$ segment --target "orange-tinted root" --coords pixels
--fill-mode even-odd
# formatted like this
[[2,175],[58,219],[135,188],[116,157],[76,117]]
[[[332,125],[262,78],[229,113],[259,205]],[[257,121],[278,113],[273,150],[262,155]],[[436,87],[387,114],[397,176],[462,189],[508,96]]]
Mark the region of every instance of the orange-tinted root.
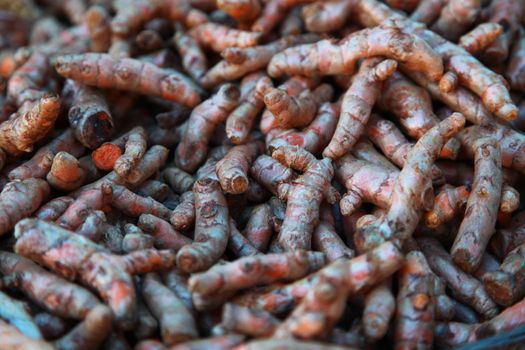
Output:
[[23,334],[14,326],[0,319],[0,348],[7,350],[52,350],[56,348],[52,344],[42,340],[36,340],[30,337]]
[[3,50],[0,54],[0,77],[8,78],[22,65],[29,59],[31,55],[31,51],[24,48],[20,48],[15,51],[7,50]]
[[[285,251],[294,251],[300,249],[308,250],[311,246],[311,237],[315,228],[318,223],[320,205],[327,191],[330,187],[330,182],[334,174],[334,170],[330,159],[317,160],[312,154],[301,148],[296,146],[282,146],[273,151],[272,157],[277,160],[282,164],[294,170],[304,173],[292,182],[290,186],[281,186],[279,190],[279,197],[287,201],[286,215],[279,233],[278,239],[279,243]],[[305,211],[311,215],[304,215]]]
[[187,230],[194,224],[195,220],[195,206],[194,195],[193,191],[187,191],[182,194],[180,198],[180,203],[173,211],[170,218],[170,222],[176,230],[181,231]]
[[111,37],[110,16],[105,8],[99,5],[94,5],[89,8],[85,14],[85,23],[89,32],[90,42],[90,49],[94,52],[107,52],[111,44]]
[[[442,102],[450,108],[463,114],[467,120],[475,124],[488,124],[493,122],[493,118],[490,112],[483,104],[480,98],[461,86],[458,86],[455,90],[449,91],[444,91],[440,85],[428,79],[421,74],[413,72],[405,71],[406,74],[419,85],[427,90],[431,94],[433,98]],[[443,75],[449,77],[449,74]]]
[[240,93],[237,87],[231,84],[226,84],[221,87],[217,93],[207,100],[202,103],[193,110],[188,121],[188,126],[181,141],[176,150],[175,159],[175,164],[184,171],[193,172],[202,164],[208,152],[208,144],[213,135],[215,128],[225,120],[230,112],[237,106],[240,97]]
[[190,191],[194,183],[194,180],[192,176],[184,171],[176,167],[170,167],[163,170],[162,174],[164,179],[170,187],[174,191],[179,194],[183,194],[187,191]]
[[432,209],[431,209],[425,213],[423,218],[426,225],[431,228],[435,228],[452,220],[459,213],[463,210],[467,202],[470,192],[469,188],[465,186],[456,187],[446,184],[437,191]]
[[[136,166],[131,169],[125,178],[125,182],[130,185],[134,186],[138,186],[144,182],[149,178],[158,172],[167,160],[169,153],[169,149],[163,146],[159,145],[154,145],[148,149],[140,161],[138,162]],[[117,159],[116,166],[120,164]]]
[[443,75],[439,82],[439,89],[444,92],[450,92],[455,90],[458,86],[458,78],[456,74],[452,72],[448,71]]
[[329,101],[332,97],[333,93],[333,88],[327,84],[322,84],[312,91],[305,90],[297,96],[290,96],[284,91],[278,88],[272,88],[265,92],[264,101],[266,107],[275,117],[280,127],[285,128],[303,127],[308,125],[315,118],[318,108],[321,103]]
[[65,196],[63,197],[58,197],[51,200],[42,206],[36,211],[35,216],[39,219],[52,222],[58,219],[75,200],[71,197]]
[[82,191],[75,200],[56,221],[60,226],[69,229],[74,230],[80,226],[84,221],[87,215],[93,210],[103,210],[112,200],[112,186],[105,185],[100,187]]
[[473,144],[475,155],[474,163],[475,167],[474,180],[471,193],[468,199],[464,217],[451,250],[451,254],[455,263],[465,271],[472,272],[478,267],[489,240],[495,231],[496,220],[501,198],[502,186],[501,152],[496,140],[488,137],[481,137]]
[[193,188],[195,203],[195,223],[194,242],[181,248],[177,254],[177,265],[183,272],[196,272],[204,270],[213,265],[222,255],[226,248],[228,240],[229,226],[228,209],[226,200],[223,195],[218,181],[208,178],[204,178],[196,182]]
[[367,138],[361,138],[354,146],[351,152],[357,159],[365,161],[387,169],[389,171],[399,171],[398,167],[391,162],[381,153],[375,148],[371,141]]
[[503,167],[511,168],[525,174],[525,135],[518,132],[513,129],[497,124],[492,124],[481,127],[473,126],[467,128],[457,135],[462,144],[462,151],[467,158],[474,158],[474,150],[473,146],[477,139],[478,138],[483,136],[493,138],[497,141],[501,150],[501,160]]
[[200,88],[188,78],[175,70],[166,70],[149,63],[130,58],[114,58],[108,54],[94,53],[84,53],[86,54],[57,56],[54,60],[55,68],[59,74],[67,78],[80,81],[85,85],[123,90],[156,96],[192,107],[200,103]]
[[119,146],[112,143],[104,143],[92,152],[91,156],[93,162],[97,168],[101,170],[108,171],[113,170],[116,161],[122,154],[122,150]]
[[507,308],[497,316],[485,322],[477,324],[466,324],[454,322],[439,324],[435,331],[437,340],[442,344],[448,346],[453,346],[462,344],[493,336],[499,336],[497,335],[516,328],[524,323],[523,314],[525,305],[525,301],[521,301]]
[[288,10],[288,6],[286,6],[286,2],[281,0],[269,0],[265,5],[260,16],[252,25],[251,30],[256,32],[260,32],[266,35],[272,31],[284,18],[287,10]]
[[168,346],[194,339],[198,336],[196,325],[192,315],[182,302],[171,290],[161,283],[160,279],[156,274],[150,273],[143,278],[142,287],[142,294],[146,303],[153,314],[159,321],[160,327],[160,332],[163,343]]
[[280,322],[280,321],[271,314],[262,310],[251,310],[250,308],[231,303],[228,303],[223,306],[221,326],[228,331],[253,337],[266,337],[271,336]]
[[320,2],[316,2],[306,5],[302,9],[302,16],[306,29],[311,32],[330,32],[342,28],[346,23],[346,21],[351,11],[352,3],[344,0],[332,0],[334,1]]
[[125,214],[132,217],[137,217],[143,214],[150,214],[168,220],[171,215],[171,211],[162,204],[149,197],[143,197],[132,192],[125,187],[111,183],[107,184],[111,188],[112,194],[112,199],[111,204]]
[[525,245],[522,244],[510,252],[496,271],[488,272],[484,274],[483,279],[484,284],[487,291],[494,301],[501,305],[510,306],[521,299],[525,296],[525,281],[519,276],[522,276],[525,270]]
[[25,152],[32,152],[34,144],[46,136],[48,132],[52,129],[60,111],[60,99],[55,96],[45,96],[40,99],[35,101],[27,101],[20,107],[16,113],[11,116],[9,120],[3,122],[0,126],[0,146],[4,151],[10,155],[19,155]]
[[396,349],[432,349],[435,312],[435,300],[433,296],[430,279],[434,276],[423,254],[418,251],[412,251],[407,255],[404,267],[400,270],[399,277],[399,291],[397,297],[397,304],[394,340]]
[[[167,251],[143,250],[120,256],[110,254],[106,249],[81,236],[52,224],[33,219],[26,219],[19,222],[15,229],[15,235],[17,242],[14,249],[16,253],[26,257],[50,269],[67,279],[80,281],[85,285],[97,291],[101,297],[111,308],[120,327],[127,329],[133,326],[136,316],[136,304],[135,291],[131,274],[143,274],[155,270],[170,268],[174,263],[174,253]],[[105,271],[104,275],[98,272]]]
[[320,38],[314,34],[305,34],[303,35],[289,36],[265,45],[261,45],[249,48],[228,48],[221,53],[224,59],[218,63],[208,71],[201,81],[202,86],[206,88],[211,88],[220,84],[221,82],[235,80],[243,77],[247,74],[265,68],[275,54],[289,47],[305,43],[316,42]]
[[3,235],[12,229],[18,221],[33,214],[50,194],[50,187],[45,180],[30,178],[26,180],[10,182],[5,185],[0,194],[0,235]]
[[460,130],[464,127],[465,119],[460,113],[453,113],[452,115],[431,129],[420,138],[409,154],[405,165],[401,171],[392,190],[390,206],[387,213],[384,217],[374,221],[365,223],[359,227],[354,239],[357,246],[366,251],[384,241],[395,238],[403,242],[410,237],[416,228],[423,211],[430,209],[435,196],[431,184],[431,172],[433,164],[444,144]]
[[174,251],[178,251],[182,247],[192,242],[192,240],[173,229],[173,228],[168,222],[150,214],[141,214],[138,223],[138,227],[155,238],[155,247],[161,249],[170,249]]
[[[418,139],[427,131],[438,123],[440,119],[434,114],[430,95],[426,90],[413,83],[400,73],[396,72],[385,81],[379,103],[382,109],[394,114],[399,122],[411,137]],[[460,144],[456,139],[450,139],[441,152],[441,157],[446,158],[455,159],[459,150]]]
[[341,258],[346,258],[350,259],[355,256],[355,252],[345,244],[336,231],[334,226],[333,217],[331,211],[331,207],[326,206],[321,208],[322,214],[323,216],[327,216],[327,218],[322,218],[313,233],[312,238],[312,248],[317,251],[324,253],[328,262],[332,262]]
[[[414,146],[414,144],[408,141],[399,128],[392,122],[382,118],[375,114],[372,115],[367,126],[367,135],[372,142],[376,145],[389,160],[400,168],[404,168],[408,154]],[[455,146],[450,142],[454,139],[449,139],[441,150],[439,155],[442,155],[450,150],[449,145],[451,145],[453,150],[451,153],[455,155],[458,151]],[[441,182],[442,172],[434,165],[432,165],[432,179],[437,182]]]
[[71,80],[67,80],[63,92],[64,95],[71,96],[72,100],[71,106],[68,113],[69,122],[75,133],[76,138],[85,146],[91,149],[95,149],[108,139],[114,129],[114,125],[108,104],[103,94],[95,89],[88,87]]
[[514,45],[510,57],[505,74],[512,88],[521,91],[525,90],[525,59],[523,58],[525,54],[525,32],[522,30],[520,30],[518,39]]
[[203,296],[212,296],[216,293],[223,293],[235,291],[259,285],[269,284],[278,281],[293,281],[321,268],[325,264],[324,254],[317,252],[309,252],[299,251],[294,253],[272,254],[254,256],[242,258],[230,263],[222,265],[216,265],[209,270],[192,276],[189,281],[189,288],[192,293],[197,293]]
[[217,5],[218,9],[222,10],[232,17],[241,22],[245,22],[253,20],[258,17],[261,11],[261,4],[259,0],[218,0]]
[[459,40],[459,46],[460,46],[471,54],[474,55],[478,54],[482,52],[496,40],[503,32],[503,28],[500,24],[488,22],[480,24],[473,29],[467,33],[461,36]]
[[397,127],[390,121],[383,119],[376,115],[374,115],[370,118],[370,122],[367,126],[367,134],[369,138],[383,153],[386,157],[400,168],[402,168],[405,164],[407,155],[414,145],[409,142]]
[[266,251],[273,234],[272,219],[273,214],[271,207],[267,204],[261,204],[253,208],[245,228],[243,234],[256,249],[260,251]]
[[493,236],[489,244],[490,249],[492,253],[502,260],[514,249],[525,242],[525,212],[522,211],[515,216],[510,226],[506,228],[499,228]]
[[510,48],[521,26],[521,14],[525,8],[525,4],[518,2],[506,0],[502,0],[504,1],[492,2],[488,8],[489,21],[493,23],[497,23],[503,26],[504,30],[503,34],[499,37],[487,48],[483,54],[482,59],[488,63],[497,65],[498,64],[502,64],[507,60]]
[[250,174],[258,183],[262,185],[275,195],[277,195],[279,185],[291,181],[294,176],[293,170],[283,165],[271,157],[266,155],[261,155],[254,161],[250,170]]
[[267,135],[267,143],[272,147],[280,142],[284,142],[293,146],[299,146],[314,154],[320,153],[329,143],[334,133],[338,121],[340,108],[339,103],[322,103],[319,108],[316,116],[310,124],[305,128],[301,130],[290,129],[283,131],[279,129],[275,129],[278,135],[272,136],[272,141],[268,142],[271,132]]
[[335,173],[336,179],[346,187],[347,192],[340,201],[341,214],[349,216],[359,208],[363,202],[368,202],[385,209],[389,207],[390,203],[390,196],[399,173],[399,171],[386,168],[369,162],[356,159],[350,155],[346,155],[335,162],[336,169]]
[[267,286],[249,290],[233,298],[233,302],[240,305],[248,307],[254,310],[265,310],[275,315],[288,313],[300,302],[318,279],[318,274],[311,274],[306,277],[290,284],[274,284]]
[[244,144],[248,139],[250,133],[254,125],[256,118],[264,105],[262,100],[256,91],[256,85],[258,81],[267,76],[261,72],[256,72],[254,73],[248,74],[241,80],[241,101],[237,107],[231,112],[226,121],[226,134],[232,144]]
[[[428,44],[416,35],[405,32],[395,25],[360,30],[349,35],[338,44],[331,40],[323,40],[313,44],[309,44],[287,49],[273,57],[268,67],[268,73],[274,78],[285,74],[310,76],[321,75],[351,74],[355,67],[356,62],[361,58],[376,56],[383,56],[398,61],[403,69],[419,71],[433,81],[439,80],[443,73],[443,65],[441,56],[432,50]],[[317,55],[320,51],[323,55]]]
[[95,348],[101,345],[108,335],[112,327],[113,315],[111,309],[105,305],[100,304],[94,307],[87,315],[85,319],[74,328],[70,332],[54,342],[56,347],[59,349],[72,349],[87,350]]
[[463,1],[457,0],[450,0],[442,9],[440,15],[436,22],[431,27],[433,31],[440,34],[448,40],[455,41],[470,28],[477,18],[481,8],[481,2],[476,0]]
[[51,74],[51,68],[48,61],[48,55],[40,50],[33,50],[30,56],[11,76],[8,82],[7,91],[7,95],[8,99],[19,107],[28,101],[36,101],[42,98],[48,89],[46,87]]
[[474,277],[466,273],[453,263],[452,258],[445,250],[438,241],[432,238],[417,238],[418,243],[426,257],[427,261],[434,272],[446,282],[448,287],[452,290],[454,297],[460,301],[472,307],[480,314],[488,318],[494,317],[498,312],[497,306],[490,297],[480,281]]
[[325,336],[330,333],[343,312],[347,297],[374,285],[392,274],[402,266],[404,259],[402,252],[391,242],[386,242],[378,247],[351,260],[341,259],[335,261],[318,272],[318,278],[302,300],[287,319],[278,327],[275,333],[277,337],[287,337],[291,335],[303,339],[310,339]]
[[58,152],[55,156],[50,170],[46,177],[46,179],[51,186],[62,191],[70,191],[79,188],[84,182],[86,175],[81,167],[77,158],[66,152]]
[[[295,76],[288,79],[282,84],[278,86],[277,90],[282,90],[279,94],[295,97],[299,96],[304,91],[312,88],[319,82],[319,78],[306,78],[298,76]],[[279,121],[269,109],[265,109],[261,117],[260,125],[260,129],[263,134],[270,134],[271,131],[280,127]],[[256,85],[256,94],[263,99],[266,94],[272,91],[277,91],[273,89],[273,83],[271,79],[267,77],[263,77]]]
[[398,64],[393,60],[383,60],[376,58],[371,58],[363,61],[358,73],[354,77],[351,85],[345,93],[341,107],[341,114],[334,134],[330,142],[323,152],[323,156],[334,159],[338,159],[348,152],[363,134],[373,107],[380,94],[382,85],[382,81],[386,80],[394,71]]
[[253,161],[261,150],[262,146],[258,141],[244,145],[236,146],[230,149],[223,159],[217,162],[216,167],[217,176],[222,188],[225,193],[236,194],[244,193],[248,188],[249,183],[248,172]]
[[140,161],[144,156],[147,150],[147,131],[142,127],[136,127],[126,134],[125,137],[124,153],[115,161],[113,169],[120,177],[127,179],[131,171],[136,168]]
[[226,48],[235,47],[243,48],[255,46],[258,42],[262,35],[261,33],[238,30],[219,24],[209,22],[200,25],[192,29],[190,33],[202,46],[211,48],[213,50],[220,53]]
[[[437,34],[415,22],[403,20],[403,16],[393,11],[385,5],[375,0],[367,0],[358,4],[361,19],[366,19],[366,25],[377,25],[395,18],[401,20],[396,22],[403,27],[403,31],[409,32],[422,38],[438,54],[445,59],[445,69],[456,74],[459,83],[480,97],[487,109],[499,118],[510,121],[517,117],[518,109],[512,101],[504,79],[498,74],[487,68],[465,50],[458,46],[446,40]],[[404,69],[405,73],[417,81],[420,73],[415,70]],[[421,85],[426,87],[427,83],[417,82]],[[454,100],[460,97],[455,95]],[[520,2],[512,2],[516,5]]]
[[194,80],[199,81],[206,73],[207,69],[207,58],[196,40],[191,36],[185,33],[179,26],[173,40],[174,45],[182,59],[182,64],[185,70]]
[[501,333],[514,329],[525,323],[523,315],[525,310],[525,300],[522,300],[507,308],[495,317],[479,325],[470,336],[469,341],[485,338]]
[[392,293],[390,283],[388,281],[384,281],[376,286],[367,293],[364,300],[363,321],[363,330],[367,338],[373,340],[378,340],[384,337],[388,330],[389,324],[394,314],[396,302],[393,294]]

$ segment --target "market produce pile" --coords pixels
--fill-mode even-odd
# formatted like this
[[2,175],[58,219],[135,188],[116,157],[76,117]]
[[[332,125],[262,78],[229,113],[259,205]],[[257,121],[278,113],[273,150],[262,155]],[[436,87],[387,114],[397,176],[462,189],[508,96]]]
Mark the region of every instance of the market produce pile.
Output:
[[525,0],[329,0],[0,0],[0,349],[178,349],[429,349],[465,344],[504,333],[525,324],[525,208],[519,200],[525,193]]

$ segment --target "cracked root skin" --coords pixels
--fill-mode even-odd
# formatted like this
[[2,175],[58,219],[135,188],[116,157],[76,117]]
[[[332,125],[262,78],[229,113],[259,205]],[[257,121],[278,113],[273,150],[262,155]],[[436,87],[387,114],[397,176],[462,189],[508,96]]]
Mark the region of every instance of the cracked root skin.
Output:
[[394,243],[386,242],[367,253],[350,260],[346,259],[339,259],[319,271],[317,277],[301,302],[281,325],[275,330],[275,336],[279,338],[293,336],[303,339],[313,339],[325,336],[330,333],[344,311],[344,305],[348,296],[353,295],[383,280],[399,269],[403,265],[404,257]]
[[475,165],[474,180],[471,193],[468,199],[464,217],[451,250],[451,254],[455,263],[466,271],[472,272],[479,266],[483,254],[490,238],[495,231],[496,220],[501,198],[503,177],[502,172],[500,147],[495,139],[485,137],[481,137],[473,144],[475,155],[474,163]]
[[394,71],[398,64],[393,60],[382,60],[374,58],[364,60],[358,72],[354,78],[351,85],[344,95],[341,107],[341,114],[334,134],[330,142],[323,152],[323,156],[328,157],[335,160],[347,153],[358,140],[364,131],[374,105],[380,93],[383,81],[387,79]]
[[356,62],[361,58],[376,56],[383,56],[396,60],[406,69],[420,72],[433,81],[439,80],[443,73],[443,63],[440,55],[432,50],[428,44],[415,35],[405,33],[398,27],[382,26],[363,30],[348,35],[339,45],[330,40],[323,40],[313,44],[302,45],[287,49],[273,57],[268,67],[268,72],[271,76],[276,77],[286,74],[307,76],[324,75],[351,74],[355,69]]
[[397,296],[396,323],[394,339],[396,349],[431,349],[433,342],[434,321],[436,310],[435,300],[432,292],[431,281],[433,275],[423,253],[416,251],[412,251],[407,255],[405,264],[398,275],[400,289]]
[[460,269],[453,261],[451,257],[438,241],[432,238],[418,238],[417,241],[427,259],[428,263],[434,272],[445,281],[456,299],[470,306],[480,314],[488,318],[496,316],[498,312],[497,306],[488,294],[482,283],[474,277]]
[[193,188],[195,203],[195,225],[194,242],[181,248],[177,254],[177,265],[183,272],[196,272],[205,270],[217,262],[224,252],[227,246],[229,229],[228,212],[228,208],[226,200],[223,195],[218,181],[211,179],[204,178],[196,182]]
[[435,197],[431,185],[431,172],[432,166],[442,147],[449,139],[463,128],[466,120],[460,113],[454,113],[448,118],[441,122],[420,138],[410,153],[405,165],[399,175],[392,191],[391,198],[391,204],[385,217],[359,225],[355,238],[356,245],[361,250],[366,251],[385,240],[396,239],[404,241],[410,237],[416,228],[423,211],[430,208]]
[[[175,256],[171,251],[144,250],[121,256],[113,255],[101,246],[96,244],[81,236],[52,224],[34,219],[26,219],[19,222],[14,230],[16,239],[15,252],[49,268],[63,277],[70,280],[77,280],[87,286],[96,290],[101,297],[111,308],[120,327],[127,329],[134,325],[136,314],[136,296],[131,275],[171,267],[175,261]],[[98,274],[104,270],[107,274]]]
[[102,88],[113,88],[156,96],[192,107],[198,104],[201,99],[201,89],[187,77],[174,70],[165,70],[150,63],[146,63],[130,58],[123,58],[117,59],[108,54],[94,53],[86,53],[86,54],[58,56],[54,61],[55,68],[59,74],[67,78],[80,81],[86,85]]
[[292,251],[300,249],[309,250],[311,246],[311,236],[318,222],[320,205],[325,193],[329,187],[334,171],[331,161],[327,158],[319,161],[313,155],[301,148],[294,146],[283,146],[273,151],[272,157],[284,165],[304,173],[287,186],[287,192],[281,195],[287,198],[287,204],[285,217],[278,238],[280,245],[287,251]]

